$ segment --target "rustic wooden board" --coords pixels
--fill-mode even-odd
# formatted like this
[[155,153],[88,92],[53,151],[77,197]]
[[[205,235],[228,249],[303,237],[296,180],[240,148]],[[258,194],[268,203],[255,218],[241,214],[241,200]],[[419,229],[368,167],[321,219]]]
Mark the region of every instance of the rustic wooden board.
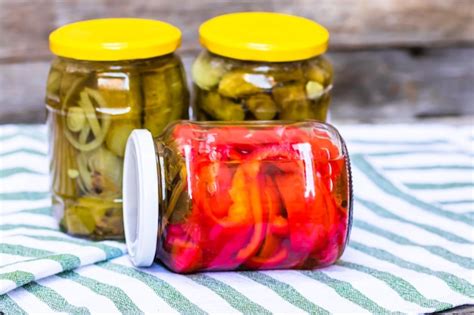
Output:
[[335,118],[352,119],[359,121],[390,120],[394,121],[449,116],[474,115],[474,49],[468,47],[462,49],[433,49],[424,51],[406,52],[397,50],[378,52],[366,52],[336,53],[332,54],[336,78],[334,92],[335,97],[332,106]]
[[[448,49],[432,49],[415,53],[405,50],[383,50],[359,52],[333,52],[329,55],[335,67],[335,86],[332,106],[334,119],[339,120],[370,121],[404,121],[422,118],[449,116],[474,115],[474,90],[472,86],[474,79],[474,48],[452,48]],[[37,61],[17,64],[0,64],[0,123],[25,122],[40,122],[44,120],[44,112],[43,100],[46,78],[49,65],[47,61]],[[194,53],[183,57],[188,73],[190,65],[194,57]]]
[[454,43],[472,43],[474,39],[474,1],[470,0],[311,0],[233,0],[179,0],[175,1],[165,0],[67,0],[0,0],[0,62],[25,60],[29,61],[49,58],[47,40],[49,32],[61,25],[74,21],[102,17],[133,16],[160,19],[173,23],[184,31],[182,51],[186,52],[198,50],[197,29],[201,22],[216,15],[229,12],[267,10],[301,15],[315,20],[328,27],[332,34],[331,45],[333,50],[350,49],[357,47],[392,47],[450,45]]

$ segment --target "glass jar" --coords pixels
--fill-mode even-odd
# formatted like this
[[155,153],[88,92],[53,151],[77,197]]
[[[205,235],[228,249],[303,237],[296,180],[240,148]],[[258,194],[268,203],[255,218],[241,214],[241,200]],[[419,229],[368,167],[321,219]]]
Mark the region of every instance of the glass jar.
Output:
[[69,24],[54,31],[50,37],[50,49],[56,55],[49,73],[46,94],[46,106],[48,110],[50,153],[50,170],[53,208],[63,230],[70,234],[96,239],[123,239],[122,204],[121,191],[123,158],[127,139],[134,128],[147,128],[156,137],[170,121],[188,118],[188,94],[185,77],[180,59],[174,53],[180,42],[181,34],[177,28],[159,21],[136,19],[100,19]]
[[329,37],[328,31],[320,25],[305,18],[276,13],[248,12],[228,14],[216,17],[202,24],[199,30],[201,44],[206,50],[199,55],[192,67],[192,75],[195,93],[194,106],[198,120],[292,120],[315,119],[322,121],[326,120],[330,102],[333,77],[333,71],[330,62],[322,55],[327,49]]
[[343,139],[332,126],[314,121],[292,123],[276,122],[192,122],[182,121],[170,125],[161,136],[153,139],[151,134],[144,130],[134,130],[127,143],[124,172],[124,221],[128,252],[136,266],[150,266],[154,260],[163,262],[172,271],[183,273],[211,270],[310,268],[327,266],[335,262],[342,253],[349,236],[352,208],[352,191],[349,159]]

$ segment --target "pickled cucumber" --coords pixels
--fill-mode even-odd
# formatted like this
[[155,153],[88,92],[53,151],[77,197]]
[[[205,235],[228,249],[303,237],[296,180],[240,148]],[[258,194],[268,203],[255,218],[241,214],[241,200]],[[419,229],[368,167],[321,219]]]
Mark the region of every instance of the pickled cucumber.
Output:
[[309,119],[313,118],[310,108],[311,104],[306,94],[305,87],[300,84],[290,84],[277,87],[272,91],[273,97],[281,109],[280,118],[286,120],[300,120]]
[[273,78],[264,74],[256,73],[249,73],[242,71],[231,71],[224,75],[219,83],[218,92],[223,96],[234,98],[238,98],[248,96],[254,94],[263,92],[272,88],[274,84]]
[[201,110],[208,114],[214,118],[220,120],[230,120],[239,121],[244,120],[245,116],[245,111],[241,105],[228,98],[221,96],[218,92],[213,92],[201,91],[198,96],[199,102],[201,105]]
[[138,120],[131,120],[133,121],[114,122],[114,123],[107,134],[106,139],[106,145],[109,150],[119,157],[123,157],[125,152],[125,147],[129,136],[134,129],[140,128],[140,124]]
[[268,73],[278,85],[278,83],[301,82],[304,82],[305,80],[304,72],[300,64],[294,63],[289,64],[285,63],[286,64],[280,64],[272,65],[269,70]]
[[258,120],[270,120],[274,118],[278,112],[278,108],[276,104],[270,95],[266,94],[257,94],[248,98],[246,102],[247,107]]
[[226,71],[225,65],[224,61],[218,58],[214,58],[209,54],[201,54],[192,65],[192,79],[200,88],[205,90],[209,90],[217,86],[220,80]]
[[74,205],[66,209],[65,214],[61,222],[63,227],[69,231],[74,231],[74,234],[82,236],[89,236],[93,235],[97,237],[112,235],[119,235],[123,234],[123,227],[121,223],[122,217],[122,213],[120,205],[116,203],[113,199],[109,200],[103,198],[93,197],[80,197]]
[[167,125],[171,121],[188,118],[187,103],[189,99],[189,95],[184,82],[184,75],[181,65],[173,68],[169,67],[152,72],[145,73],[142,78],[143,82],[144,106],[144,127],[150,130],[153,136],[159,135]]
[[332,84],[333,74],[333,70],[332,66],[328,61],[323,58],[316,58],[308,61],[304,67],[305,71],[305,75],[308,80],[318,82],[325,87]]

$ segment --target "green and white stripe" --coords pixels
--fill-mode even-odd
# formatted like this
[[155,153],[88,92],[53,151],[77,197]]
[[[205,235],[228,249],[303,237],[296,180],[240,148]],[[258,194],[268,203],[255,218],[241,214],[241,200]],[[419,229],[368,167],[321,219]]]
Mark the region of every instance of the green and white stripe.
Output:
[[183,275],[173,274],[158,263],[144,270],[133,267],[125,254],[125,244],[116,241],[93,242],[68,236],[60,231],[52,215],[48,190],[45,126],[0,126],[0,276],[0,309],[7,314],[64,312],[73,314],[116,313],[136,314],[153,312],[194,314],[241,313],[249,314],[296,313],[324,314],[333,313],[419,313],[443,310],[460,305],[474,303],[474,169],[472,140],[474,133],[470,128],[433,125],[425,126],[344,126],[340,128],[352,154],[355,194],[354,224],[350,244],[337,264],[321,270],[305,271],[290,270],[251,272],[224,272]]

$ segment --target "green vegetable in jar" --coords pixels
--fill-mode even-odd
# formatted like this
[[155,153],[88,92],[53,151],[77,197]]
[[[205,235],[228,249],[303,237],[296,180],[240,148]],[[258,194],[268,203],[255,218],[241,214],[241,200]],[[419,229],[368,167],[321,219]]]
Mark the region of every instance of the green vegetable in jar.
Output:
[[245,116],[245,111],[241,105],[228,98],[220,96],[217,92],[200,91],[198,97],[201,105],[201,109],[205,112],[210,115],[214,118],[220,120],[244,120]]
[[101,147],[87,155],[87,166],[90,171],[93,191],[99,194],[112,194],[119,193],[121,189],[122,177],[122,160],[107,149]]
[[102,235],[119,235],[123,234],[121,206],[112,199],[111,200],[97,197],[79,197],[77,202],[67,208],[66,209],[62,220],[61,225],[71,233],[77,235],[100,237]]
[[57,60],[53,61],[48,77],[46,89],[46,99],[48,103],[54,103],[57,108],[60,101],[60,92],[62,77],[63,77],[64,67],[62,63]]
[[98,74],[97,83],[97,90],[104,102],[97,109],[102,113],[109,114],[113,120],[118,120],[122,121],[127,120],[137,120],[139,124],[142,108],[142,99],[139,74],[134,71],[129,73],[113,73],[107,72]]
[[[97,91],[86,87],[80,94],[80,99],[78,103],[82,110],[88,124],[88,131],[90,129],[93,135],[93,139],[89,142],[85,143],[80,143],[81,137],[84,141],[88,139],[88,135],[82,137],[76,132],[75,134],[68,129],[64,130],[65,136],[75,148],[81,151],[90,151],[99,147],[104,140],[110,125],[110,119],[109,115],[102,115],[100,120],[97,114],[96,110],[92,102],[93,98],[99,107],[105,107],[105,101]],[[66,119],[77,120],[76,113],[68,111],[68,115],[72,116],[71,118],[67,117]]]
[[84,126],[86,122],[86,116],[83,108],[79,106],[73,106],[68,109],[67,117],[66,119],[68,129],[73,132],[78,132],[83,129]]
[[170,104],[170,92],[167,83],[164,70],[153,71],[147,72],[142,75],[142,79],[144,100],[144,109],[163,107],[168,107]]
[[219,58],[215,58],[209,54],[200,54],[196,60],[193,64],[191,69],[193,81],[203,90],[209,90],[215,88],[226,71],[225,63]]
[[254,115],[256,119],[261,120],[270,120],[274,118],[278,112],[278,108],[276,104],[270,95],[261,93],[263,94],[256,94],[251,96],[246,100],[246,104],[250,112]]
[[168,186],[169,201],[166,208],[166,212],[164,216],[165,220],[167,220],[171,223],[175,223],[182,222],[187,216],[190,212],[190,201],[188,193],[186,189],[187,183],[186,175],[187,173],[185,167],[181,167],[179,174],[170,186]]
[[305,80],[304,72],[302,68],[299,64],[287,63],[279,63],[281,64],[276,64],[269,66],[267,75],[272,77],[276,84],[296,82],[304,82]]
[[169,105],[171,108],[171,113],[168,119],[168,123],[175,120],[184,119],[188,119],[188,109],[189,93],[184,83],[185,82],[184,75],[184,70],[182,66],[178,66],[171,68],[167,69],[167,81],[169,86],[171,99],[171,104]]
[[264,74],[258,73],[249,73],[247,72],[234,70],[226,73],[219,82],[218,91],[222,96],[233,98],[238,98],[248,96],[254,94],[263,92],[269,90],[273,87],[274,83],[273,78]]
[[320,98],[325,92],[324,87],[323,85],[318,82],[314,81],[308,81],[305,86],[307,97],[312,100]]
[[113,73],[105,72],[98,75],[97,83],[99,92],[103,100],[103,104],[99,107],[95,109],[104,114],[110,115],[111,123],[105,139],[106,147],[116,155],[120,157],[124,156],[126,142],[130,133],[135,129],[141,127],[142,100],[140,88],[140,76],[136,73]]
[[114,122],[112,126],[108,132],[105,140],[107,148],[118,157],[123,157],[125,152],[125,147],[129,136],[134,129],[140,128],[139,121],[125,121],[121,122]]
[[281,109],[280,118],[286,120],[301,120],[310,118],[314,118],[310,107],[311,106],[310,102],[307,98],[305,88],[302,84],[288,84],[275,87],[273,90],[273,97]]
[[144,127],[150,130],[153,136],[159,135],[169,122],[188,117],[187,110],[187,104],[189,97],[187,90],[184,84],[183,71],[181,67],[167,67],[158,71],[146,73],[142,78],[143,82],[144,100]]
[[333,69],[330,63],[326,59],[322,58],[317,58],[309,60],[304,66],[305,71],[305,76],[308,80],[317,82],[326,87],[332,84],[333,73]]
[[306,91],[304,85],[298,84],[289,84],[285,85],[280,85],[276,87],[272,90],[272,94],[275,101],[279,105],[284,109],[296,103],[303,103],[307,101]]
[[330,94],[325,93],[321,98],[317,99],[319,100],[312,101],[313,105],[312,104],[314,116],[315,119],[319,119],[319,117],[326,117],[328,112],[329,105],[331,98]]
[[63,135],[63,131],[65,127],[62,117],[55,115],[48,118],[49,122],[50,145],[55,147],[57,151],[50,164],[51,176],[51,185],[53,193],[61,196],[74,197],[77,193],[77,186],[75,178],[68,175],[70,170],[77,170],[77,163],[76,163],[74,147],[67,141]]

